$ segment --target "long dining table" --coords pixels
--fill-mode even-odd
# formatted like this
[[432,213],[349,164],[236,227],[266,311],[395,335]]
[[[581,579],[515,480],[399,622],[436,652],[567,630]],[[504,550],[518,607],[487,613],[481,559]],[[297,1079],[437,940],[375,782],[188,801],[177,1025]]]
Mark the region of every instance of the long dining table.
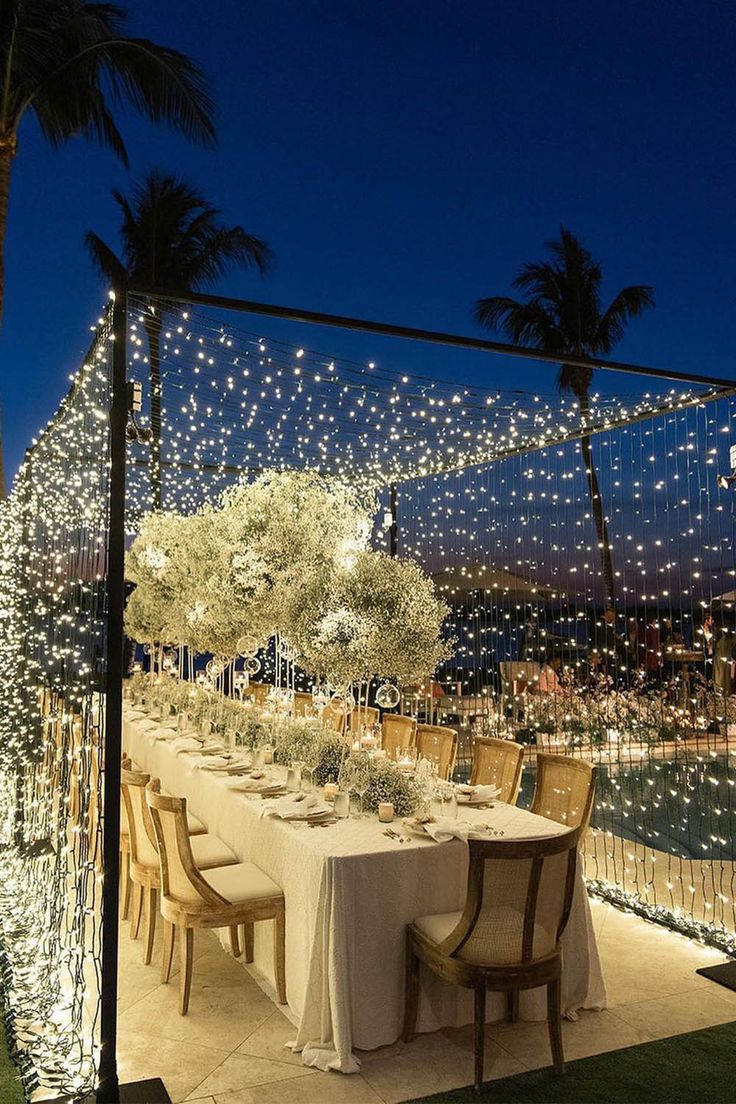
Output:
[[[345,819],[321,829],[264,815],[262,797],[237,791],[237,779],[206,769],[206,757],[182,749],[170,730],[125,706],[122,747],[138,767],[158,779],[168,792],[187,799],[187,806],[241,861],[257,863],[283,890],[286,903],[286,983],[289,1014],[295,1025],[294,1047],[307,1065],[349,1073],[359,1070],[358,1050],[370,1050],[395,1042],[402,1028],[406,927],[417,917],[461,909],[465,900],[468,859],[468,845],[459,838],[440,843],[403,832],[400,840],[388,835],[375,815]],[[563,939],[562,999],[564,1012],[573,1019],[579,1010],[604,1008],[606,996],[589,904],[580,863],[571,912]],[[473,1022],[473,995],[423,971],[417,1029],[423,1033]],[[565,829],[522,808],[497,803],[489,810],[462,809],[462,819],[477,819],[508,838],[544,837]],[[254,967],[265,979],[273,979],[271,920],[255,924]],[[540,989],[520,994],[520,1019],[545,1020],[547,995]],[[488,993],[487,1019],[501,1019],[507,1011],[503,994]]]

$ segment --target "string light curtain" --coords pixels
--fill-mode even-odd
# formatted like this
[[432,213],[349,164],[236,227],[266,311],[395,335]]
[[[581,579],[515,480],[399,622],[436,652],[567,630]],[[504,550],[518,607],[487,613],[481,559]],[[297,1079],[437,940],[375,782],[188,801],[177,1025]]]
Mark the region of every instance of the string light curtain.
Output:
[[[729,395],[594,436],[593,451],[608,527],[615,583],[614,613],[607,624],[601,550],[593,520],[589,488],[579,444],[570,443],[403,485],[399,497],[400,551],[427,565],[452,608],[456,655],[439,675],[444,685],[487,700],[477,711],[476,731],[511,736],[527,745],[524,798],[531,798],[537,750],[584,756],[599,764],[599,784],[592,831],[586,845],[587,874],[596,890],[647,915],[733,951],[736,928],[734,829],[736,700],[717,673],[719,663],[732,670],[736,567],[734,563],[734,493],[719,485],[736,429],[736,400]],[[540,671],[554,665],[551,685],[539,690]],[[517,689],[510,697],[503,676],[510,669]]]
[[[313,330],[301,344],[245,327],[242,316],[133,297],[129,304],[130,372],[147,387],[149,365],[143,320],[150,309],[162,316],[164,506],[188,512],[235,480],[271,468],[311,467],[377,489],[381,504],[374,540],[389,547],[390,484],[398,490],[398,554],[413,556],[431,572],[453,609],[454,658],[437,675],[435,712],[461,728],[460,770],[468,770],[474,732],[500,732],[527,744],[524,798],[530,798],[538,750],[584,755],[600,765],[594,829],[587,845],[587,871],[592,887],[653,917],[732,950],[736,925],[731,748],[736,732],[736,701],[713,676],[728,661],[734,606],[734,493],[717,485],[734,439],[734,397],[725,389],[661,384],[621,395],[632,379],[599,371],[586,421],[574,396],[462,384],[402,370],[401,342],[388,368],[377,360],[359,361],[319,350]],[[129,473],[131,529],[149,501],[147,444],[132,445]],[[608,533],[600,540],[580,442],[589,433]],[[613,613],[608,614],[603,552],[608,543],[613,574]]]
[[94,1088],[96,1078],[100,989],[102,867],[102,760],[107,597],[106,564],[109,512],[109,418],[111,395],[111,316],[107,313],[99,322],[92,347],[55,416],[26,455],[9,496],[0,509],[0,665],[0,786],[2,790],[2,848],[0,852],[0,956],[9,1042],[18,1059],[27,1097],[81,1097]]

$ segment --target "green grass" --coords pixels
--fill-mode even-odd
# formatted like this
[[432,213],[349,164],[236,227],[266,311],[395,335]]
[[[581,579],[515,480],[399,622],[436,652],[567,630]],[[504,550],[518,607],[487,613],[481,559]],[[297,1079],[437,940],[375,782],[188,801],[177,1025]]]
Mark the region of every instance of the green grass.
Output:
[[470,1104],[481,1100],[501,1104],[634,1104],[733,1104],[736,1100],[736,1022],[567,1063],[565,1076],[556,1076],[551,1069],[531,1072],[486,1083],[479,1094],[471,1088],[449,1091],[420,1099],[435,1104]]
[[17,1068],[8,1053],[3,1028],[0,1020],[0,1104],[23,1104],[24,1098]]

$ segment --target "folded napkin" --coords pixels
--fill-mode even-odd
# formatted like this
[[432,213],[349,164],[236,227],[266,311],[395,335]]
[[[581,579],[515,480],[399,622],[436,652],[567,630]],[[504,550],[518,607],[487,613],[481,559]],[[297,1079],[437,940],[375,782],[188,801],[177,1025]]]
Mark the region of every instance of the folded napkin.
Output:
[[154,736],[154,741],[173,741],[180,735],[177,731],[171,728],[164,728],[157,730]]
[[467,841],[471,826],[466,822],[451,818],[439,817],[422,824],[423,829],[431,838],[438,842],[445,842],[455,838]]
[[225,756],[214,755],[208,756],[204,762],[198,764],[199,769],[215,772],[220,772],[229,770],[238,771],[245,771],[248,765],[243,759]]
[[201,747],[201,743],[192,737],[180,736],[173,740],[171,744],[177,754],[193,751],[199,751]]
[[158,729],[163,725],[161,719],[155,720],[147,716],[136,723],[138,727],[143,730]]
[[237,777],[228,782],[228,788],[240,792],[257,794],[272,792],[277,793],[283,791],[284,787],[283,783],[266,778],[261,778],[257,779],[248,777]]
[[496,800],[501,792],[500,788],[494,785],[462,785],[457,788],[458,801],[467,804],[467,803],[480,804]]
[[317,816],[335,813],[332,806],[314,794],[309,794],[299,799],[294,795],[289,794],[279,799],[271,801],[264,801],[260,816],[272,816],[287,820],[305,820]]
[[456,819],[439,817],[422,825],[426,833],[437,842],[445,842],[455,838],[466,841],[470,838],[488,839],[486,828]]

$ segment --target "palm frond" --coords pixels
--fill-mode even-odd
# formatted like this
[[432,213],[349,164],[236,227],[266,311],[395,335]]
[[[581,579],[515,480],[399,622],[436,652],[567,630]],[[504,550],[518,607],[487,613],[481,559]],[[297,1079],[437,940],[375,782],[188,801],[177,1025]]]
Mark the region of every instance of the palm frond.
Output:
[[93,231],[87,231],[85,235],[85,244],[88,253],[99,273],[108,280],[114,286],[121,286],[125,281],[127,273],[125,266],[110,247]]
[[654,289],[648,285],[630,285],[619,291],[599,320],[593,346],[596,352],[607,353],[623,338],[627,323],[633,318],[639,316],[655,306]]
[[[153,122],[171,124],[192,140],[212,145],[214,139],[213,106],[202,72],[192,60],[180,52],[146,39],[125,36],[127,14],[115,4],[89,3],[82,0],[12,0],[16,18],[12,62],[9,69],[7,125],[16,130],[25,111],[32,109],[47,140],[56,147],[78,133],[110,147],[123,161],[127,159],[124,142],[115,122],[113,107],[128,102]],[[6,47],[7,15],[4,11],[1,24],[0,60]]]

